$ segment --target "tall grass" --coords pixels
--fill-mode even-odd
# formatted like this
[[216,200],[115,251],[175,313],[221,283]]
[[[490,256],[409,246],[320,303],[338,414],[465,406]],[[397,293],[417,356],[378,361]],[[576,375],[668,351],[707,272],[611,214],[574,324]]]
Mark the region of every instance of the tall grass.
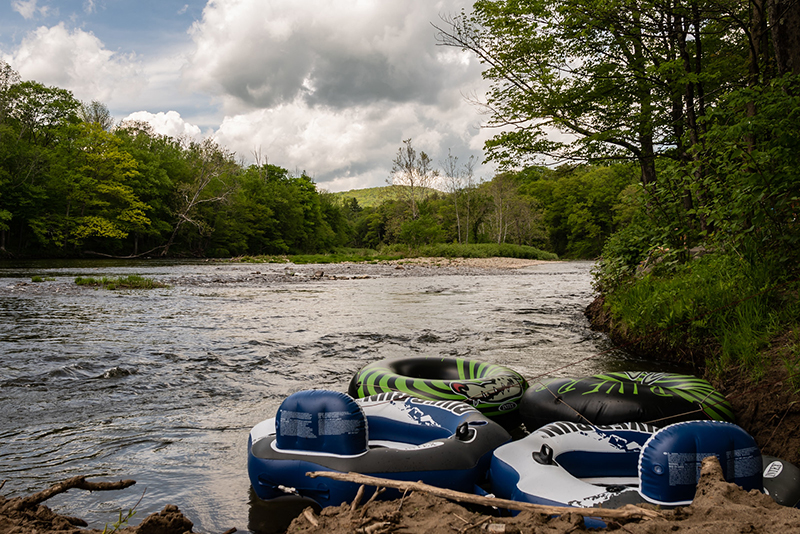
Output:
[[734,365],[741,365],[758,378],[764,369],[758,353],[780,329],[796,322],[800,314],[796,282],[781,282],[771,265],[755,260],[750,261],[734,254],[712,254],[692,261],[666,275],[647,275],[629,284],[619,286],[606,296],[606,303],[613,318],[617,332],[643,346],[658,345],[662,351],[691,351],[705,355],[707,368],[719,375]]
[[392,245],[382,247],[378,250],[368,249],[340,249],[328,254],[302,255],[282,255],[248,256],[234,258],[234,261],[253,263],[282,263],[291,262],[296,264],[319,263],[363,262],[373,262],[422,257],[444,257],[449,258],[460,257],[471,258],[510,257],[524,259],[547,260],[557,260],[559,256],[533,247],[508,244],[446,244],[442,243],[411,248],[407,245]]
[[145,278],[139,275],[130,275],[126,277],[110,278],[104,277],[100,278],[88,277],[76,277],[75,284],[82,286],[93,286],[111,290],[120,289],[148,289],[168,287],[166,284],[161,283],[149,278]]

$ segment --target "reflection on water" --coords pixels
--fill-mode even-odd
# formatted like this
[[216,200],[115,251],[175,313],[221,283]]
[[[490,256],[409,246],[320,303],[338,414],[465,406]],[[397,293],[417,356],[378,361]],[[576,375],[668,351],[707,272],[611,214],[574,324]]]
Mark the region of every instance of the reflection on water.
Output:
[[[264,278],[284,266],[159,262],[74,262],[56,263],[0,264],[0,464],[7,497],[30,493],[77,474],[106,479],[134,478],[138,484],[124,491],[105,493],[71,492],[47,502],[59,512],[86,518],[95,529],[118,520],[118,511],[131,509],[147,489],[133,522],[174,503],[194,522],[197,531],[220,532],[233,528],[273,533],[285,527],[286,517],[298,513],[305,503],[259,503],[250,490],[246,470],[246,446],[249,428],[273,414],[286,395],[305,388],[327,388],[345,392],[350,379],[363,365],[380,358],[419,355],[463,356],[508,365],[528,377],[540,376],[572,362],[582,362],[558,373],[576,376],[627,365],[624,354],[609,350],[605,337],[590,331],[582,312],[591,300],[589,263],[556,263],[536,266],[508,275],[388,276],[354,280],[309,280],[299,284]],[[171,287],[146,291],[110,291],[78,287],[71,283],[75,276],[121,276],[138,274],[170,282]],[[33,274],[56,279],[30,285]]]

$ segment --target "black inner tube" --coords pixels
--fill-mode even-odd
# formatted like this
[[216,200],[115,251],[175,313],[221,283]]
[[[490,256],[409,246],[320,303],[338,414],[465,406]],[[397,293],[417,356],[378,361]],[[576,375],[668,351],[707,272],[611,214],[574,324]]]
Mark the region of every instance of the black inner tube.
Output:
[[450,359],[409,358],[395,361],[389,362],[387,366],[391,371],[399,375],[412,378],[421,379],[460,380],[457,363],[456,360]]

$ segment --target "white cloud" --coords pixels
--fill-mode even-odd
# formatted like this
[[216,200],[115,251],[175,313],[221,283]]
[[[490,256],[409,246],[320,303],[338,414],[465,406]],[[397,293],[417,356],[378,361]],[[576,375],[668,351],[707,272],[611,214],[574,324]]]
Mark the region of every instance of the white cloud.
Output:
[[144,86],[140,74],[140,66],[135,57],[119,54],[106,49],[101,41],[93,34],[80,29],[68,30],[63,22],[49,28],[43,26],[28,34],[14,52],[3,57],[24,79],[37,81],[49,85],[54,85],[71,90],[76,97],[84,101],[99,100],[111,106],[118,100],[131,97]]
[[408,0],[403,2],[306,0],[302,2],[286,0],[213,0],[204,8],[203,19],[194,25],[191,32],[197,48],[185,72],[188,81],[223,97],[228,111],[240,111],[292,102],[299,98],[309,103],[344,107],[376,101],[404,102],[413,101],[430,103],[480,72],[477,62],[442,61],[441,49],[437,48],[431,22],[438,22],[440,12],[455,11],[464,5],[461,1]]
[[139,111],[130,114],[122,120],[125,121],[141,121],[150,124],[153,129],[157,134],[169,136],[177,139],[188,138],[200,140],[202,136],[200,127],[185,121],[177,111],[159,112],[154,114],[146,111]]
[[389,176],[392,161],[405,138],[412,138],[415,147],[428,153],[436,164],[442,162],[451,148],[466,161],[469,153],[479,149],[483,140],[472,142],[483,135],[468,104],[445,111],[411,102],[398,104],[383,102],[343,109],[309,105],[303,102],[295,102],[226,117],[214,136],[219,143],[248,158],[257,150],[268,158],[270,162],[294,171],[306,171],[324,188],[335,191],[385,185],[385,181]]
[[38,6],[38,0],[12,0],[11,5],[12,9],[20,14],[27,20],[31,20],[38,14],[42,16],[46,16],[52,13],[58,13],[57,8],[54,12],[49,6]]
[[482,89],[481,66],[465,52],[436,46],[434,24],[442,14],[450,14],[468,6],[460,0],[408,0],[404,2],[305,0],[210,0],[200,20],[190,30],[196,47],[183,72],[185,85],[218,96],[226,115],[215,135],[218,141],[246,157],[259,148],[274,164],[307,172],[323,187],[335,190],[384,185],[394,157],[403,140],[411,137],[416,148],[427,152],[437,163],[445,158],[449,148],[464,158],[479,151],[487,134],[479,129],[480,116],[462,95]]

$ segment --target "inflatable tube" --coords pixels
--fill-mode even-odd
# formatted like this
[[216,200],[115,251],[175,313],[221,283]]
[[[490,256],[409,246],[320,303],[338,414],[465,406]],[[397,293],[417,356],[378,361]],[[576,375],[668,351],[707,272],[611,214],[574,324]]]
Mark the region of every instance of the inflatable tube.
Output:
[[[493,454],[489,474],[492,491],[499,497],[523,502],[559,506],[614,508],[647,501],[673,505],[686,504],[685,499],[690,488],[693,499],[700,470],[696,464],[706,456],[715,454],[729,464],[725,479],[744,484],[745,490],[760,486],[760,453],[752,448],[752,438],[736,425],[714,421],[695,421],[673,425],[662,429],[640,423],[626,423],[598,426],[568,422],[557,422],[544,426],[525,438],[499,447]],[[606,525],[600,519],[587,517],[585,521],[588,528],[602,528]]]
[[790,507],[800,508],[800,469],[790,463],[771,456],[763,455],[763,472],[762,472],[764,491],[769,495],[779,504]]
[[734,416],[730,403],[706,381],[689,375],[666,373],[628,372],[614,372],[582,378],[564,378],[544,380],[532,385],[523,396],[520,408],[521,419],[530,431],[555,421],[568,421],[604,425],[626,422],[642,422],[661,427],[678,422],[690,420],[719,420],[733,422]]
[[[258,424],[251,430],[248,443],[248,474],[258,498],[269,500],[292,494],[312,499],[323,507],[352,501],[360,485],[325,478],[309,479],[304,474],[310,471],[356,472],[398,480],[423,481],[429,484],[464,492],[472,492],[485,476],[493,449],[510,440],[509,434],[501,427],[464,402],[426,400],[395,392],[354,400],[347,395],[331,391],[312,390],[295,393],[283,401],[275,417]],[[387,491],[385,498],[397,496]]]
[[640,451],[657,428],[639,423],[626,423],[598,426],[568,422],[557,422],[542,427],[525,438],[501,446],[493,453],[489,473],[492,491],[498,497],[517,501],[558,506],[593,507],[614,507],[643,502],[636,488],[638,484],[637,471]]
[[[492,491],[499,497],[518,501],[560,506],[616,508],[623,505],[645,502],[671,506],[685,505],[691,502],[695,495],[702,459],[715,454],[720,459],[725,480],[738,484],[746,490],[766,488],[766,479],[762,482],[762,464],[777,475],[779,470],[773,462],[763,462],[753,438],[737,425],[718,421],[690,421],[671,425],[661,429],[641,423],[626,423],[596,426],[569,422],[556,422],[542,427],[525,438],[501,446],[493,453],[489,473]],[[784,503],[794,500],[797,484],[784,479]]]
[[460,358],[415,357],[411,358],[378,361],[365,366],[351,380],[348,391],[351,396],[358,398],[392,391],[396,391],[431,400],[455,400],[467,402],[489,417],[509,414],[517,409],[521,398],[528,386],[524,378],[518,373],[503,366]]
[[762,475],[762,458],[753,438],[737,425],[719,421],[691,421],[674,424],[656,431],[645,444],[640,455],[639,463],[640,493],[647,501],[655,504],[675,506],[690,504],[694,498],[702,461],[706,457],[716,455],[720,462],[725,480],[736,484],[748,491],[752,489],[763,490]]

